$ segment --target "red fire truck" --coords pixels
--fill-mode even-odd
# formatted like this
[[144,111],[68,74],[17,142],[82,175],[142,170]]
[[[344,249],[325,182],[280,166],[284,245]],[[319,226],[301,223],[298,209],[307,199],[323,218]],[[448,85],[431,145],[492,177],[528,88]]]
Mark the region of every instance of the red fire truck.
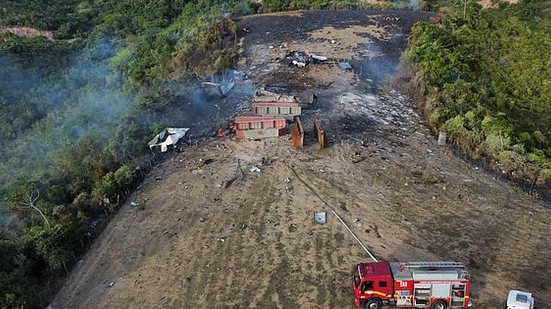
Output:
[[458,308],[468,308],[473,306],[469,297],[470,287],[468,274],[463,263],[457,262],[371,262],[357,264],[354,270],[353,288],[356,306],[369,309],[378,309],[385,305],[406,308],[428,308],[435,309]]

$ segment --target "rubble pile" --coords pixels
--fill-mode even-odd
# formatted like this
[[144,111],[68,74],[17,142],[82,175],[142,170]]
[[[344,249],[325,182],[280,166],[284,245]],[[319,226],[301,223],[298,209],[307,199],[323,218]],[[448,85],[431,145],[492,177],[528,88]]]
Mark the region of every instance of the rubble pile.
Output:
[[339,96],[339,103],[343,109],[369,117],[369,119],[377,123],[385,125],[393,125],[406,130],[414,123],[420,120],[413,107],[407,104],[408,100],[403,96],[392,90],[389,96],[379,96],[371,94],[364,94],[346,93]]
[[319,64],[328,63],[329,58],[327,57],[315,54],[310,54],[300,51],[293,51],[288,53],[283,61],[283,62],[288,64],[288,66],[293,66],[301,68],[305,67],[311,63],[314,64]]

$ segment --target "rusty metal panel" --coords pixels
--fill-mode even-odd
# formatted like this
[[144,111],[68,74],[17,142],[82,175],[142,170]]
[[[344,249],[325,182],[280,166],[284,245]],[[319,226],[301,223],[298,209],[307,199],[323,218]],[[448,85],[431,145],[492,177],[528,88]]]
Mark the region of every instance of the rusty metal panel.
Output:
[[294,147],[297,148],[303,148],[304,136],[304,131],[302,126],[301,121],[299,116],[294,116],[294,121],[290,129],[291,135],[291,141]]
[[315,121],[314,119],[314,133],[317,140],[318,141],[318,145],[320,150],[326,148],[328,145],[328,139],[327,135],[322,126],[320,120],[316,119]]

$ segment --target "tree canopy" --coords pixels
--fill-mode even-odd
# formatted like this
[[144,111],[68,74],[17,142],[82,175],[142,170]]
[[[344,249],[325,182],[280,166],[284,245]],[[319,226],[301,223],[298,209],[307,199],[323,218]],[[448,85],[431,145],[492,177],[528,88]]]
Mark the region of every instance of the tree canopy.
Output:
[[530,183],[534,182],[547,187],[551,184],[551,79],[551,54],[547,51],[551,49],[551,23],[549,19],[549,6],[546,1],[522,1],[517,5],[501,4],[496,8],[484,10],[476,2],[468,2],[464,16],[460,10],[441,16],[438,22],[421,22],[414,27],[412,35],[413,41],[405,57],[417,68],[417,80],[426,86],[428,96],[423,109],[433,126],[447,131],[454,141],[475,158],[484,158],[493,164],[495,168],[512,178]]

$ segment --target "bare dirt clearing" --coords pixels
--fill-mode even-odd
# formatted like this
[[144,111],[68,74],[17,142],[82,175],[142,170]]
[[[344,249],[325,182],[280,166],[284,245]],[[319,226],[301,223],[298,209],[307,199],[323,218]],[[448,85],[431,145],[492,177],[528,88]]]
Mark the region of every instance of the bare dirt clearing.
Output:
[[54,38],[53,32],[50,31],[40,30],[28,27],[0,27],[0,35],[4,34],[5,33],[11,33],[17,36],[25,38],[44,37],[53,42]]
[[[315,91],[320,101],[304,115],[308,131],[315,116],[321,118],[332,140],[331,148],[317,151],[311,135],[307,136],[305,150],[293,150],[287,137],[262,141],[238,141],[226,138],[187,147],[156,168],[130,200],[147,200],[144,211],[124,205],[81,262],[73,271],[54,301],[54,308],[97,308],[130,307],[157,308],[349,308],[354,305],[351,290],[351,270],[354,264],[369,259],[334,216],[329,215],[326,225],[314,225],[313,212],[334,208],[378,258],[385,260],[460,260],[468,265],[473,281],[473,300],[478,308],[497,308],[510,288],[530,289],[539,299],[549,302],[551,295],[551,210],[529,196],[455,156],[448,148],[438,146],[415,112],[415,106],[405,97],[380,85],[387,76],[395,71],[410,26],[417,19],[429,16],[413,12],[310,12],[252,17],[242,20],[239,28],[249,28],[243,39],[241,71],[249,78],[244,84],[258,83],[299,95]],[[311,65],[304,68],[290,68],[276,60],[290,50],[289,46],[312,52],[334,52],[337,57],[351,60],[355,72],[343,72],[335,65]],[[234,176],[238,158],[242,162],[245,178],[225,188],[225,183]],[[271,165],[261,166],[262,157],[273,160]],[[318,34],[328,31],[335,35],[326,39]],[[399,17],[398,21],[384,21],[383,16]],[[251,166],[259,166],[262,172],[250,172]],[[345,30],[351,24],[357,31]],[[364,58],[365,52],[377,52]]]

